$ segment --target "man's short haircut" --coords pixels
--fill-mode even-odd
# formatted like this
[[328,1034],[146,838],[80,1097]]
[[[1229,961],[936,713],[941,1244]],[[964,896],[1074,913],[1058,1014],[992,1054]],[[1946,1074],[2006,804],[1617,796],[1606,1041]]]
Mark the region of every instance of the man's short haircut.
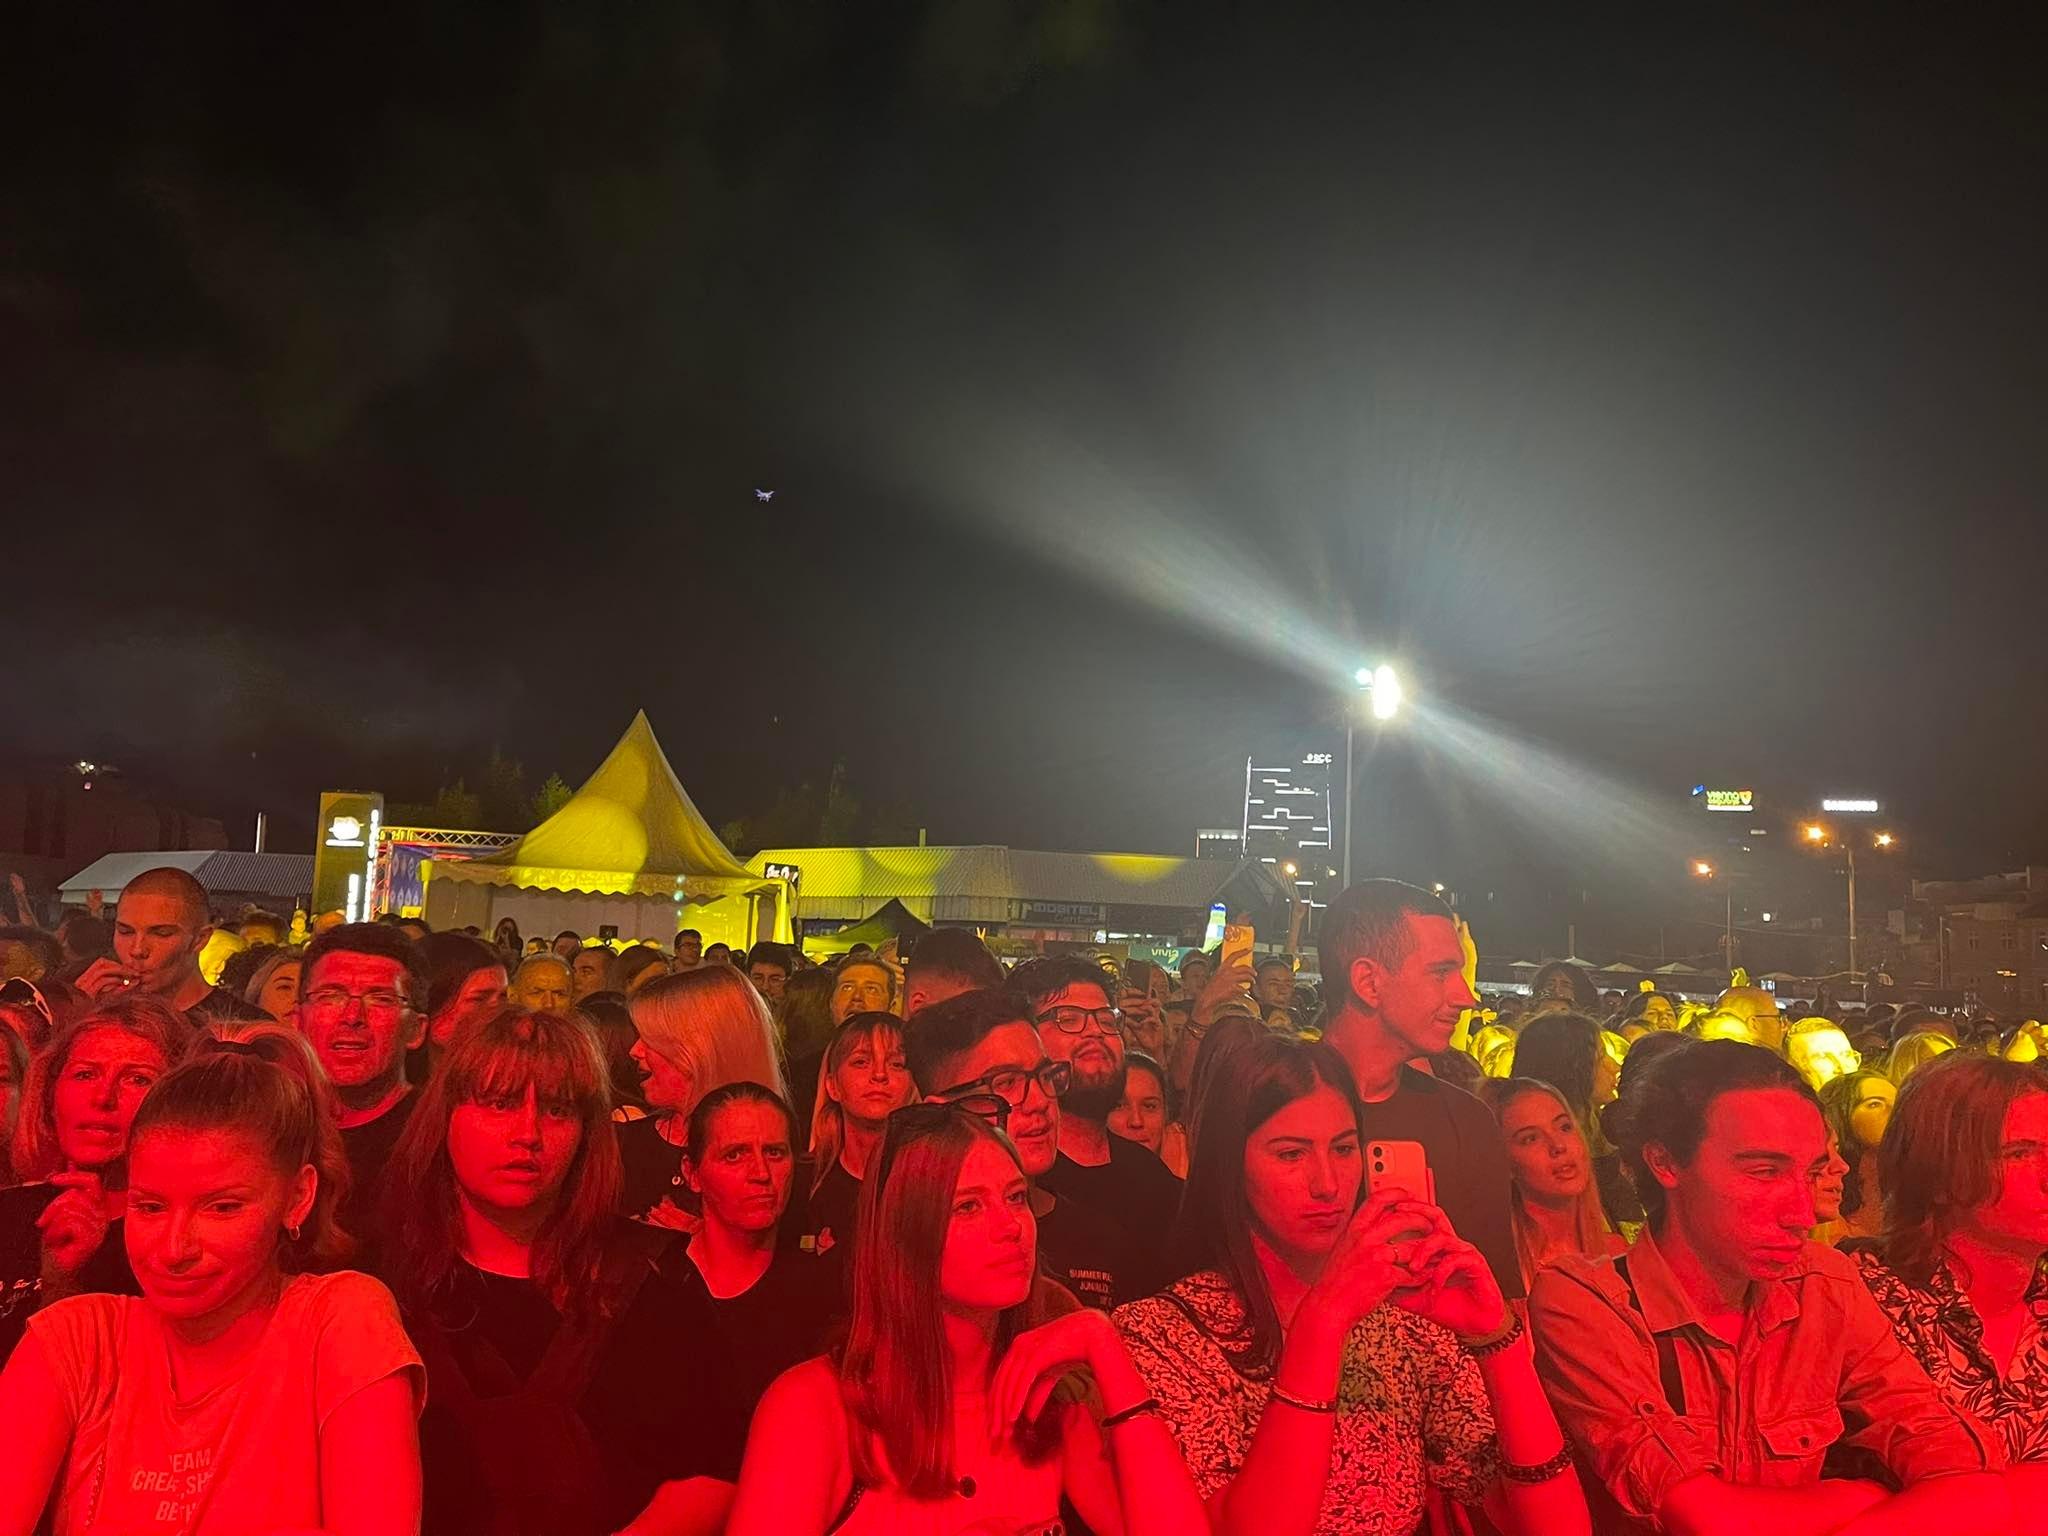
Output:
[[1022,995],[1007,989],[975,989],[926,1008],[905,1024],[905,1051],[909,1070],[920,1092],[929,1095],[956,1085],[954,1067],[996,1029],[1013,1023],[1031,1024],[1029,1007]]
[[1275,967],[1285,970],[1291,978],[1294,973],[1294,966],[1291,957],[1279,954],[1271,954],[1258,959],[1255,968],[1255,975]]
[[1009,984],[1011,989],[1022,994],[1029,1004],[1034,1016],[1047,1000],[1072,986],[1085,985],[1097,987],[1113,1003],[1119,993],[1115,979],[1094,960],[1078,955],[1049,955],[1035,958],[1020,965],[1011,973]]
[[697,939],[701,945],[702,937],[701,932],[693,928],[685,928],[679,930],[676,935],[676,942],[679,947],[681,942],[685,938]]
[[582,940],[582,936],[574,930],[563,930],[556,935],[553,942],[558,943],[564,938],[575,940],[580,947]]
[[417,943],[399,928],[371,922],[339,925],[316,937],[305,949],[302,971],[302,990],[309,990],[319,961],[329,954],[350,953],[369,955],[396,961],[404,968],[410,1005],[416,1010],[425,1010],[429,989],[429,979],[426,962]]
[[1410,916],[1438,917],[1455,924],[1454,912],[1440,897],[1417,886],[1391,879],[1371,879],[1354,884],[1336,897],[1325,914],[1317,953],[1326,988],[1334,984],[1337,990],[1330,1001],[1333,1008],[1354,999],[1350,984],[1350,968],[1359,958],[1371,958],[1388,970],[1397,970],[1414,947],[1407,920]]
[[760,965],[770,965],[780,968],[787,974],[794,973],[795,967],[789,947],[774,941],[762,941],[755,944],[747,955],[747,969]]
[[1804,1078],[1779,1055],[1760,1046],[1724,1040],[1686,1040],[1680,1047],[1666,1047],[1640,1078],[1628,1081],[1626,1095],[1617,1099],[1601,1117],[1601,1126],[1617,1146],[1652,1224],[1661,1224],[1667,1195],[1647,1166],[1643,1155],[1646,1145],[1661,1145],[1677,1166],[1688,1166],[1699,1150],[1712,1104],[1726,1093],[1745,1090],[1784,1090],[1808,1100],[1820,1114],[1819,1100]]
[[1001,988],[1004,983],[1004,974],[1000,963],[974,931],[966,928],[944,927],[935,928],[918,939],[910,954],[907,971],[910,986],[914,988],[924,978],[942,978],[965,984],[972,990]]
[[128,882],[121,893],[123,899],[130,894],[168,898],[180,901],[195,918],[195,926],[202,926],[210,921],[209,899],[205,888],[189,871],[173,866],[161,866],[140,873]]

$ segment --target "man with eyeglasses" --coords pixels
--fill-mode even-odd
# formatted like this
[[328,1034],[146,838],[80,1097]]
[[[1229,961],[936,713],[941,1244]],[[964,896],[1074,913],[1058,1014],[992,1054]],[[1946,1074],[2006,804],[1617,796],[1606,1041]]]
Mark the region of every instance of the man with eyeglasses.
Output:
[[339,1127],[352,1174],[352,1189],[340,1216],[343,1229],[362,1239],[367,1218],[374,1218],[382,1172],[415,1104],[406,1072],[406,1053],[422,1045],[428,1023],[423,1004],[429,982],[417,947],[399,929],[379,924],[360,923],[337,926],[317,937],[305,951],[297,1013],[298,1027],[313,1047],[334,1086],[339,1105]]
[[1165,1284],[1164,1257],[1183,1186],[1151,1149],[1108,1132],[1107,1117],[1122,1101],[1125,1085],[1125,1046],[1109,978],[1096,962],[1080,956],[1047,956],[1023,963],[1010,980],[1029,1005],[1045,1052],[1053,1061],[1065,1061],[1072,1069],[1072,1084],[1060,1104],[1059,1156],[1041,1183],[1054,1194],[1084,1202],[1136,1237],[1138,1254],[1154,1262],[1136,1278],[1146,1295]]
[[1062,1098],[1072,1083],[1073,1067],[1046,1054],[1024,998],[1011,991],[973,990],[922,1010],[907,1032],[906,1053],[911,1074],[926,1101],[956,1102],[986,1114],[1008,1132],[1024,1172],[1032,1179],[1041,1268],[1088,1306],[1106,1309],[1143,1295],[1142,1263],[1130,1235],[1086,1202],[1059,1195],[1043,1183],[1059,1156]]

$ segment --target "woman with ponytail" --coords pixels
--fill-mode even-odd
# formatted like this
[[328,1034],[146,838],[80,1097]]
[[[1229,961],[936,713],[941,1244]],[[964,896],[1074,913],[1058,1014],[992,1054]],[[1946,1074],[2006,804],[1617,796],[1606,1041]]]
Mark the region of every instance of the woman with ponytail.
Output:
[[425,1377],[387,1289],[365,1274],[331,1269],[348,1247],[332,1215],[341,1189],[323,1170],[334,1166],[336,1136],[306,1058],[280,1030],[241,1041],[204,1039],[143,1098],[129,1133],[125,1244],[142,1296],[78,1295],[38,1312],[0,1379],[0,1422],[9,1426],[8,1454],[0,1460],[0,1536],[29,1536],[52,1501],[54,1535],[172,1529],[186,1536],[317,1529],[332,1536],[413,1536],[420,1524],[420,1477],[416,1425]]

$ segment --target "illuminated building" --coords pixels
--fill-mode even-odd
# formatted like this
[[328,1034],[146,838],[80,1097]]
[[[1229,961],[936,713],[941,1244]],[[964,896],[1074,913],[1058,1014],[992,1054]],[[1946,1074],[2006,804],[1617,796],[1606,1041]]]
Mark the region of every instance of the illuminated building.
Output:
[[1244,809],[1241,840],[1244,857],[1272,867],[1281,879],[1312,907],[1325,906],[1334,894],[1337,881],[1332,855],[1330,794],[1333,753],[1305,752],[1278,766],[1262,766],[1256,757],[1247,759]]

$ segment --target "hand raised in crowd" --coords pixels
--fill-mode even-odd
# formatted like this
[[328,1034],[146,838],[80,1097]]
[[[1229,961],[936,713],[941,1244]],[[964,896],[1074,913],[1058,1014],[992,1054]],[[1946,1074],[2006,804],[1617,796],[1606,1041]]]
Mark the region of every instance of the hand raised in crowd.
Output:
[[1000,1440],[1007,1437],[1018,1423],[1037,1420],[1060,1380],[1084,1367],[1096,1380],[1108,1410],[1114,1411],[1146,1395],[1143,1384],[1107,1314],[1083,1308],[1016,1336],[995,1370],[988,1393],[991,1437]]
[[1194,1001],[1190,1017],[1198,1024],[1207,1025],[1214,1022],[1222,1004],[1237,996],[1248,995],[1254,982],[1254,970],[1248,962],[1219,967]]
[[1441,1209],[1424,1203],[1419,1210],[1430,1221],[1430,1229],[1411,1243],[1400,1245],[1399,1259],[1414,1282],[1393,1292],[1393,1303],[1468,1339],[1497,1332],[1507,1321],[1508,1305],[1489,1265],[1476,1247],[1458,1237]]
[[1416,1277],[1403,1261],[1419,1234],[1431,1233],[1434,1208],[1398,1189],[1384,1189],[1371,1194],[1353,1213],[1346,1230],[1296,1312],[1296,1322],[1320,1321],[1345,1334],[1401,1288],[1415,1285]]
[[1119,1005],[1130,1044],[1160,1060],[1164,1055],[1164,1018],[1160,1003],[1148,994],[1127,989],[1120,992]]
[[44,1210],[36,1223],[42,1236],[44,1282],[70,1282],[105,1242],[110,1224],[104,1209],[103,1189],[100,1177],[95,1171],[57,1172],[50,1181],[63,1189]]
[[103,956],[91,962],[74,981],[73,985],[86,996],[97,999],[133,986],[135,978],[113,958]]

